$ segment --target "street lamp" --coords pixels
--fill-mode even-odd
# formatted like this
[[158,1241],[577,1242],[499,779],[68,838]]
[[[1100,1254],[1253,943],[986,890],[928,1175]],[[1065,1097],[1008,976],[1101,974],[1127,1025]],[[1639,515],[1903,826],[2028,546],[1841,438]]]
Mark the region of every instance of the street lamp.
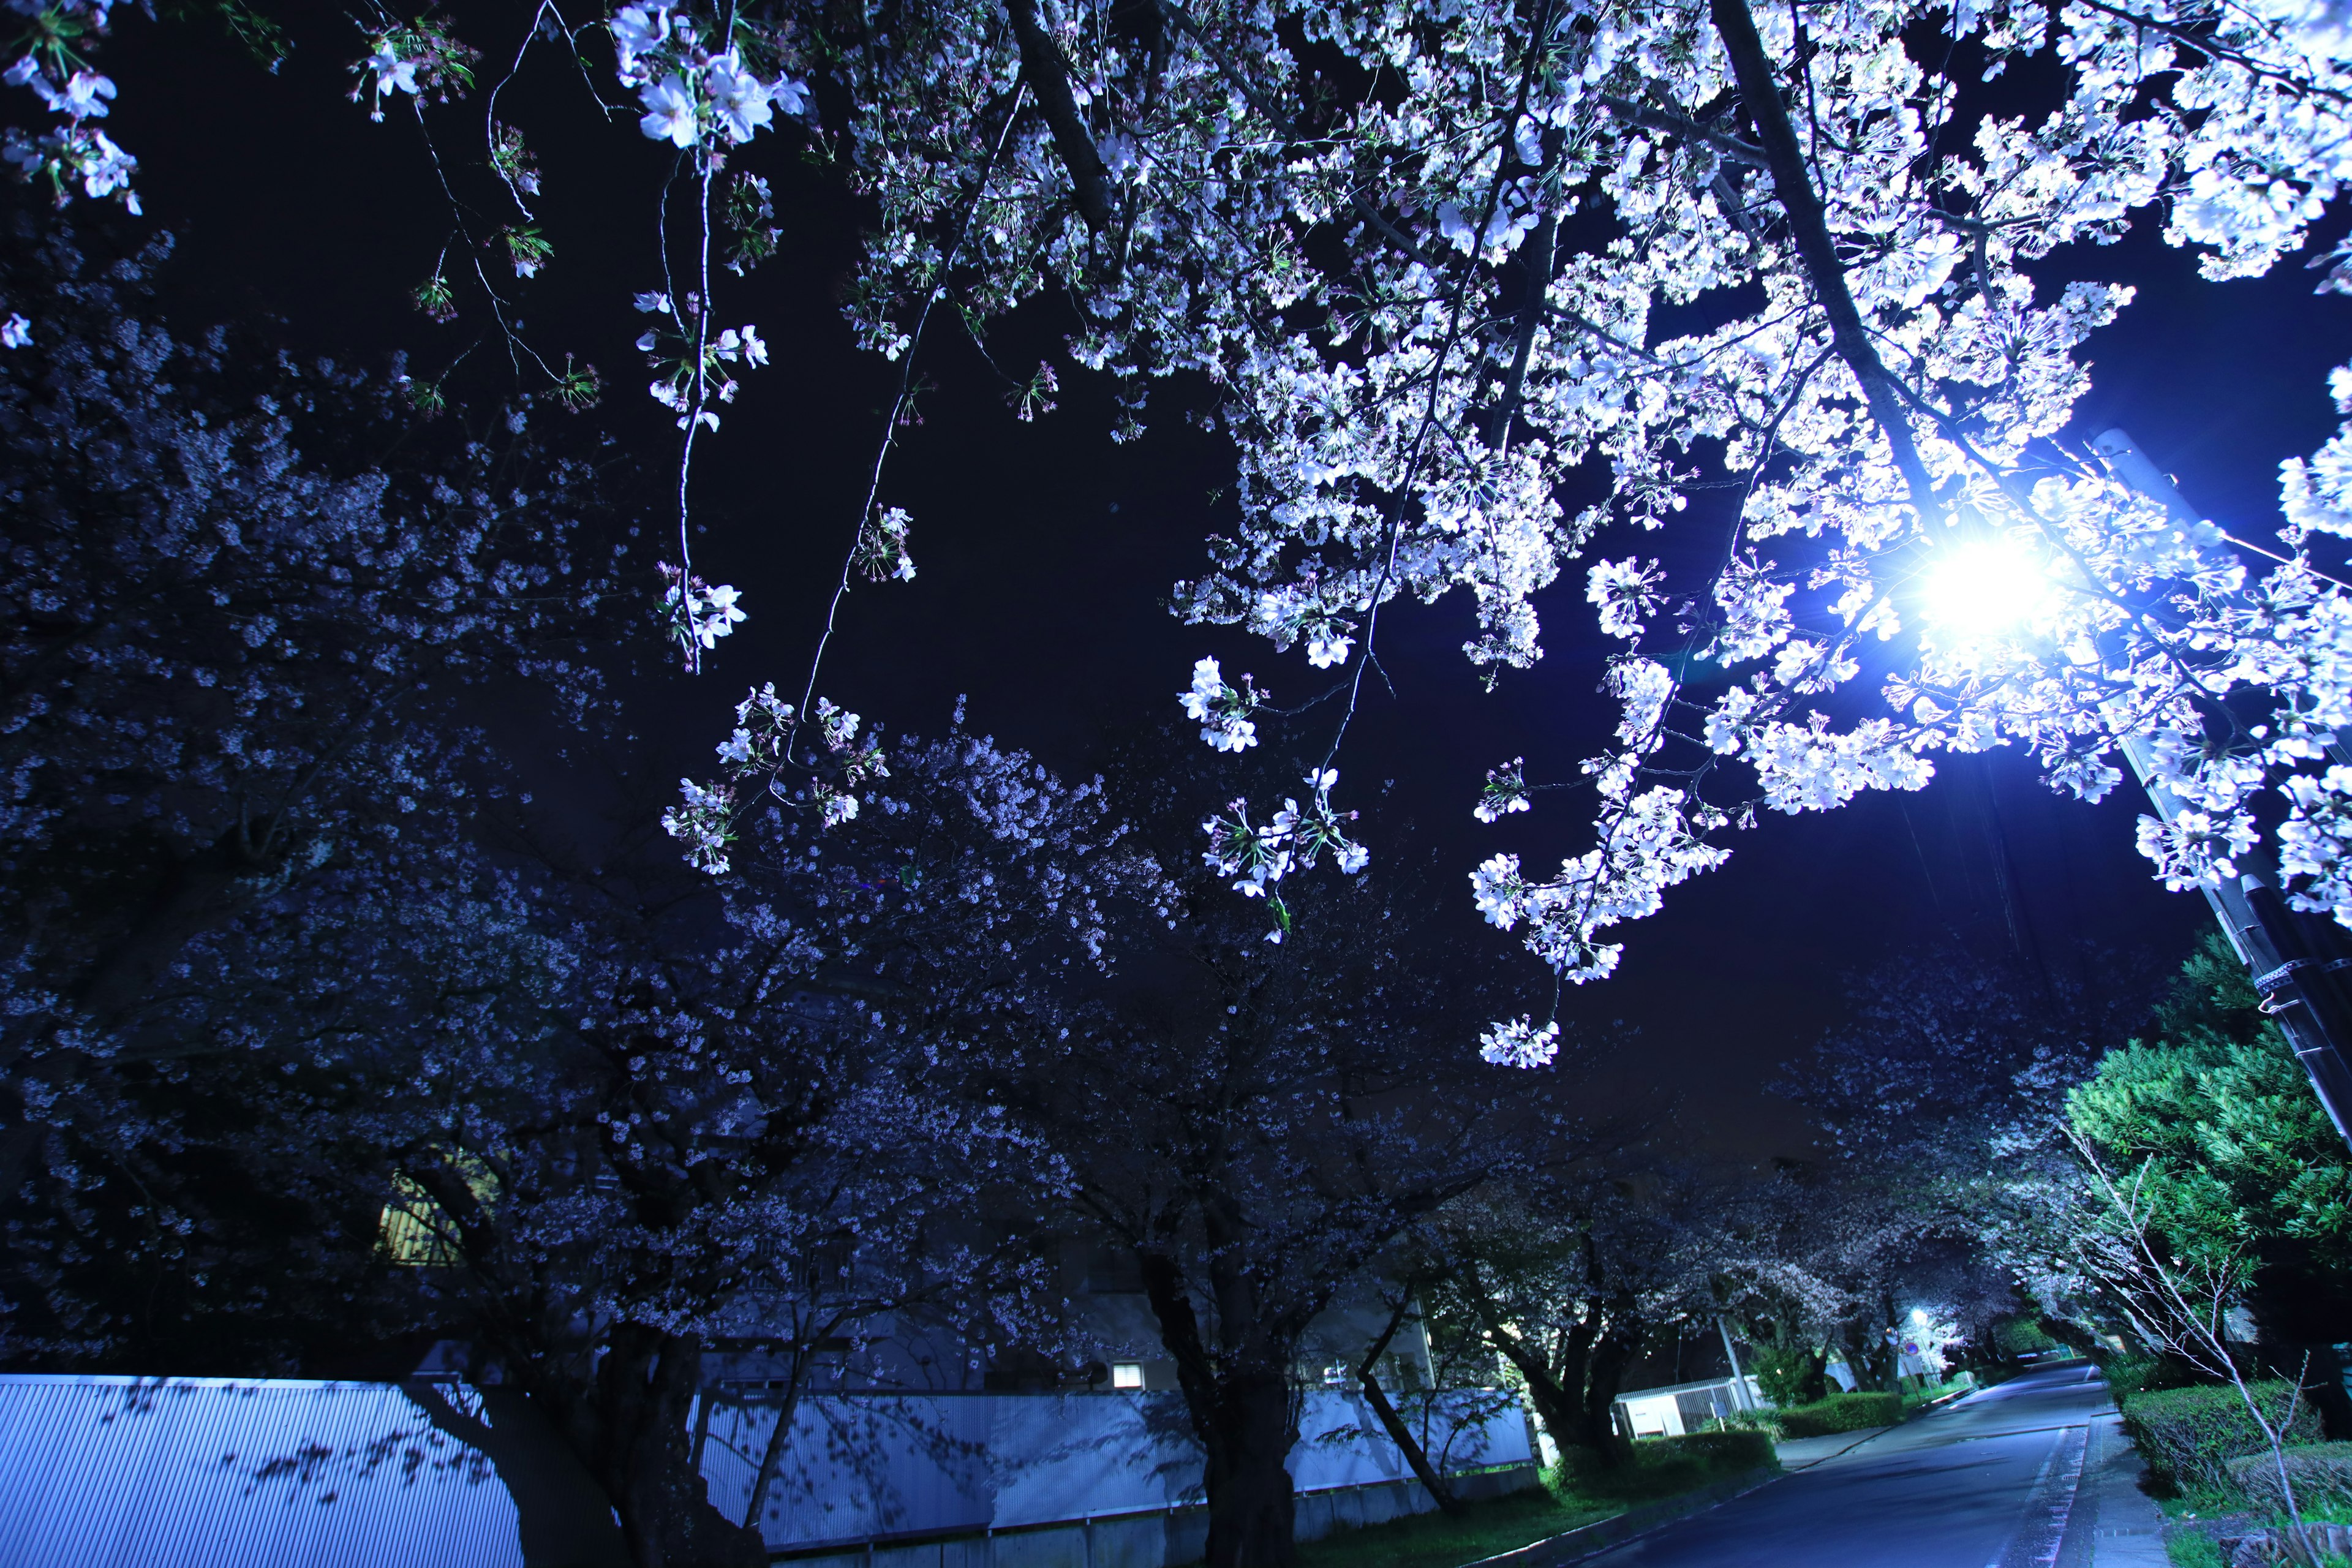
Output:
[[1961,539],[1939,550],[1920,587],[1920,610],[1927,623],[1967,639],[2000,634],[2030,622],[2048,606],[2055,592],[2044,562],[2015,534],[2001,534]]

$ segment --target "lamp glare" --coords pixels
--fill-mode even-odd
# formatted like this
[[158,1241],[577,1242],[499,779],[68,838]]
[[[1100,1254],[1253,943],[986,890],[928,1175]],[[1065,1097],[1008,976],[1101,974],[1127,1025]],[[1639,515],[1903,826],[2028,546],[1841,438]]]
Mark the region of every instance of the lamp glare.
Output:
[[1927,577],[1921,605],[1925,619],[1933,626],[1967,638],[2013,631],[2035,616],[2046,604],[2053,589],[2042,563],[2017,540],[2002,536],[1959,542],[1942,552]]

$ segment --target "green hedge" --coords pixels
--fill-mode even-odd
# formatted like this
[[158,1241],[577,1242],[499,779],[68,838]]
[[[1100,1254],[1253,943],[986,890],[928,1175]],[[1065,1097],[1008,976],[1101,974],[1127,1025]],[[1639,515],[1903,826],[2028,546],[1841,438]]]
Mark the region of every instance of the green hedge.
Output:
[[1812,1404],[1790,1407],[1777,1412],[1777,1424],[1785,1438],[1821,1436],[1895,1425],[1904,1418],[1902,1396],[1889,1393],[1842,1393]]
[[1767,1433],[1758,1430],[1724,1429],[1641,1440],[1635,1449],[1643,1463],[1685,1456],[1699,1461],[1711,1469],[1727,1473],[1777,1464],[1773,1443]]
[[[2158,1478],[2180,1491],[2233,1500],[2242,1495],[2230,1469],[2230,1460],[2269,1452],[2263,1435],[2234,1387],[2209,1385],[2131,1394],[2121,1402],[2124,1425]],[[2291,1385],[2273,1379],[2249,1385],[2267,1415],[2284,1408]],[[2290,1443],[2308,1443],[2318,1436],[2316,1417],[2297,1399],[2287,1436]]]
[[[2299,1507],[2307,1510],[2323,1501],[2342,1505],[2352,1500],[2352,1441],[2289,1446],[2284,1455]],[[2258,1510],[2284,1510],[2284,1500],[2275,1458],[2266,1448],[2261,1452],[2228,1461],[2226,1468],[2237,1489]]]

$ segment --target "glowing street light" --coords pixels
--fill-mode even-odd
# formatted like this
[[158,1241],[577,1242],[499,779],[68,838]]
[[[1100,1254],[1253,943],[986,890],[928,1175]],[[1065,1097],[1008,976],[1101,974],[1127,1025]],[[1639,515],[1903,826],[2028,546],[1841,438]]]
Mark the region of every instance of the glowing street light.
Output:
[[2026,542],[2011,533],[1962,539],[1939,550],[1920,587],[1919,606],[1922,618],[1930,626],[1969,640],[2014,631],[2030,625],[2046,612],[2056,591],[2044,563]]

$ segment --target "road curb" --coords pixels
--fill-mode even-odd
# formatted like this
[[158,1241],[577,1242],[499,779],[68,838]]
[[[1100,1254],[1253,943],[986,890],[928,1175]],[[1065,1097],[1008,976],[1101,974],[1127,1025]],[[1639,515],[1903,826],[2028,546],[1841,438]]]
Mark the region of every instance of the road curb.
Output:
[[1787,1473],[1800,1473],[1843,1456],[1883,1435],[1898,1429],[1897,1425],[1858,1429],[1849,1434],[1832,1434],[1852,1438],[1842,1447],[1795,1461],[1782,1456],[1780,1463]]
[[1465,1564],[1462,1568],[1567,1568],[1670,1524],[1706,1511],[1769,1485],[1788,1473],[1777,1468],[1755,1470],[1554,1536],[1509,1552]]

